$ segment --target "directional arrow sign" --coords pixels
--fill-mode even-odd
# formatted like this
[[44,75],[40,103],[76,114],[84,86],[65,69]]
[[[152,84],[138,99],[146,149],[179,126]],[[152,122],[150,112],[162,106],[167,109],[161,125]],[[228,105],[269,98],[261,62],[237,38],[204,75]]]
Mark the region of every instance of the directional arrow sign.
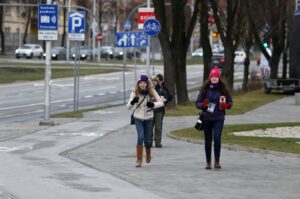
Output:
[[144,47],[148,46],[148,35],[143,32],[117,32],[116,39],[117,47]]

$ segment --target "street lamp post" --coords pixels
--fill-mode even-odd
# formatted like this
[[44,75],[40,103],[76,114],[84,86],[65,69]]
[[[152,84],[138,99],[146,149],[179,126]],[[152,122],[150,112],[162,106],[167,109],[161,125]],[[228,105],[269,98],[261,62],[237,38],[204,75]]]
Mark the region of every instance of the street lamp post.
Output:
[[[69,61],[70,53],[70,47],[69,34],[67,34],[67,50],[66,54],[67,58],[67,61]],[[71,1],[73,0],[68,0],[68,7],[67,11],[68,9],[68,14],[69,14],[71,7]]]

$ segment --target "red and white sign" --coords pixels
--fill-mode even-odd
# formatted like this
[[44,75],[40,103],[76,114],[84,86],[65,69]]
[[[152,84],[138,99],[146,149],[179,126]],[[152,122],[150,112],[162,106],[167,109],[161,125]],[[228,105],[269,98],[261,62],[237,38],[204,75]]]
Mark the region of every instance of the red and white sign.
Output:
[[143,29],[144,23],[146,21],[151,18],[156,19],[155,15],[154,8],[139,8],[138,11],[138,29]]
[[103,35],[104,34],[101,33],[97,34],[97,38],[96,36],[97,40],[98,41],[102,41],[103,39]]

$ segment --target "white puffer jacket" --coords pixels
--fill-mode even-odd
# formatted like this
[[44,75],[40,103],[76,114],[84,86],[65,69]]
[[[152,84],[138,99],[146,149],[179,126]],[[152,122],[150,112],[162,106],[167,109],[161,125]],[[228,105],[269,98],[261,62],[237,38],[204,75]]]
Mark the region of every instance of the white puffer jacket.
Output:
[[[128,109],[132,109],[133,107],[134,113],[134,118],[144,120],[148,120],[153,118],[153,109],[158,108],[164,106],[164,103],[160,96],[159,96],[155,90],[153,90],[153,92],[155,96],[155,102],[152,101],[154,103],[154,107],[152,108],[147,107],[146,103],[151,101],[151,97],[150,95],[147,95],[144,101],[142,103],[144,96],[140,95],[138,96],[139,98],[138,102],[133,105],[130,104],[130,103],[136,96],[134,91],[132,91],[129,99],[127,105]],[[141,103],[141,104],[137,109],[136,107]]]

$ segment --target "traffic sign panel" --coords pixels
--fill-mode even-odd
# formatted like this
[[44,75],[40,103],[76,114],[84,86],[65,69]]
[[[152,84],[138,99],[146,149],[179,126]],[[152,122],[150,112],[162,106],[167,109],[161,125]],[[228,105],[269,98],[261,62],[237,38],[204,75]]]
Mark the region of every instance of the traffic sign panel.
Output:
[[161,27],[161,26],[158,20],[154,19],[148,19],[144,24],[144,31],[147,35],[151,36],[155,36],[159,34]]
[[57,29],[58,31],[58,7],[57,5],[47,4],[39,4],[38,9],[38,40],[57,40],[58,36]]
[[68,32],[69,40],[71,40],[84,41],[85,37],[85,12],[83,11],[79,11],[75,12],[69,12],[68,19]]
[[116,38],[117,47],[144,47],[148,46],[148,35],[143,32],[117,32],[116,37]]
[[155,15],[154,8],[139,8],[138,11],[138,29],[143,29],[143,24],[144,26],[145,21],[151,18],[155,19],[156,18]]
[[103,35],[104,34],[100,33],[98,34],[97,35],[97,41],[102,41],[103,39]]

